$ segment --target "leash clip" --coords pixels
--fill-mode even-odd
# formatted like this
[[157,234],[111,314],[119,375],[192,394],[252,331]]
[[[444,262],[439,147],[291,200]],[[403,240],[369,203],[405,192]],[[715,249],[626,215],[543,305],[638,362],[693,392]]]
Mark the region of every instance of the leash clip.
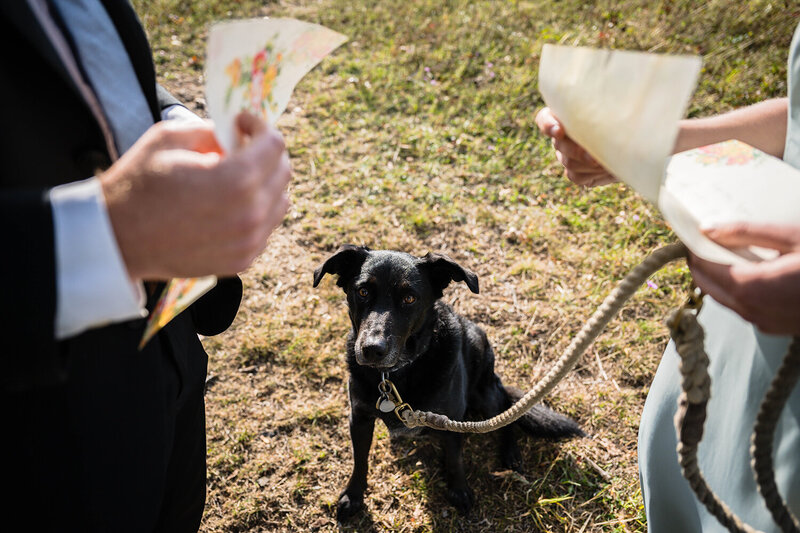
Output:
[[384,413],[388,413],[396,410],[400,406],[404,404],[395,386],[391,381],[387,379],[388,375],[386,372],[381,372],[381,380],[378,385],[379,397],[376,403],[376,409]]
[[699,287],[695,287],[689,294],[684,302],[667,321],[667,325],[671,330],[675,330],[679,325],[685,313],[690,312],[695,313],[699,313],[703,305],[704,294]]
[[394,384],[388,379],[388,373],[382,371],[381,376],[381,380],[378,385],[378,389],[380,394],[376,404],[376,408],[383,413],[388,413],[393,411],[400,421],[408,427],[415,427],[410,425],[404,415],[413,415],[413,410],[409,404],[403,401]]
[[406,417],[404,415],[407,413],[411,415],[413,414],[413,410],[409,404],[404,402],[396,407],[394,411],[399,420],[405,425],[410,428],[415,427],[415,426],[409,424]]
[[698,312],[702,309],[704,293],[699,287],[695,287],[690,293],[687,298],[687,300],[682,307],[687,310],[693,310]]

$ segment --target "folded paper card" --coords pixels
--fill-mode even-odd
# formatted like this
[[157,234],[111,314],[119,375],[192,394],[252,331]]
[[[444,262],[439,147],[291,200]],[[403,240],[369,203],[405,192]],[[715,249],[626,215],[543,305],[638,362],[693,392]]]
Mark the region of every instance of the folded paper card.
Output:
[[[212,26],[209,33],[206,63],[206,99],[209,116],[214,121],[216,135],[225,152],[235,151],[238,145],[234,123],[235,116],[242,111],[254,113],[273,125],[286,108],[295,85],[327,55],[347,40],[345,36],[322,26],[289,18],[263,18],[218,23]],[[156,332],[216,284],[216,276],[208,276],[203,278],[175,279],[169,281],[149,318],[140,345],[140,350]]]
[[702,227],[729,222],[800,223],[800,171],[783,162],[741,142],[733,140],[681,153],[669,158],[677,136],[679,124],[696,84],[701,64],[699,57],[544,45],[539,72],[539,87],[546,103],[563,124],[566,132],[610,172],[657,206],[678,237],[696,254],[708,260],[726,264],[762,260],[774,256],[774,252],[757,248],[730,250],[717,245],[701,232]]
[[776,256],[778,252],[755,247],[744,249],[730,250],[715,243],[701,233],[700,228],[728,223],[745,222],[764,224],[800,224],[800,171],[778,159],[737,140],[736,139],[679,153],[671,158],[660,193],[658,206],[676,234],[696,254],[708,260],[723,264],[731,264],[769,259]]

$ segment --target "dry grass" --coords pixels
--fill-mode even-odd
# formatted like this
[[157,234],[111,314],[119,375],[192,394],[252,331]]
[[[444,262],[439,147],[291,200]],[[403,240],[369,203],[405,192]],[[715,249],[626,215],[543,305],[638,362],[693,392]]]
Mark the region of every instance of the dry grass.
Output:
[[549,405],[578,419],[590,437],[557,444],[526,441],[523,448],[525,475],[501,471],[489,436],[469,436],[466,452],[469,476],[479,504],[469,517],[456,516],[444,500],[443,472],[435,442],[392,443],[379,422],[371,456],[367,512],[345,527],[335,523],[335,502],[351,471],[343,342],[349,328],[343,295],[329,278],[314,291],[311,273],[338,245],[347,242],[423,254],[428,251],[446,252],[480,275],[481,295],[472,295],[464,286],[451,286],[444,298],[486,329],[498,355],[498,371],[505,381],[527,389],[542,375],[616,281],[651,249],[672,237],[654,209],[622,187],[583,191],[563,180],[546,141],[537,134],[532,120],[541,101],[535,86],[538,55],[544,41],[706,54],[706,67],[689,113],[702,115],[785,93],[785,56],[799,8],[795,2],[580,1],[516,2],[303,1],[263,5],[256,1],[137,1],[151,35],[162,81],[202,114],[202,45],[208,21],[228,16],[287,15],[318,22],[349,35],[351,40],[302,82],[281,124],[295,165],[291,212],[255,265],[243,274],[246,290],[241,312],[229,332],[204,341],[211,358],[207,396],[209,496],[202,531],[377,531],[412,532],[643,531],[645,527],[636,466],[636,431],[642,406],[667,336],[662,317],[681,299],[690,277],[684,266],[672,266],[655,277],[656,288],[643,289],[546,401]]

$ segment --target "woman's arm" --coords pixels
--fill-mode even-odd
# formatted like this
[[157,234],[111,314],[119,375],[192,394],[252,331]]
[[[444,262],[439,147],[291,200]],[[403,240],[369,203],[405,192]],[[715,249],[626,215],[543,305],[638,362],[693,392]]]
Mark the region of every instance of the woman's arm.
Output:
[[682,120],[673,153],[732,139],[737,139],[776,157],[782,157],[786,140],[788,112],[788,98],[768,100],[723,114],[704,118]]
[[[786,140],[788,112],[788,98],[779,98],[765,101],[720,115],[696,119],[687,119],[680,121],[679,131],[673,153],[711,144],[734,138],[746,143],[776,157],[782,157]],[[549,108],[544,108],[537,114],[536,121],[540,131],[552,139],[557,158],[565,168],[566,175],[574,183],[585,186],[595,186],[613,182],[618,180],[591,157],[583,148],[570,138],[568,133]]]

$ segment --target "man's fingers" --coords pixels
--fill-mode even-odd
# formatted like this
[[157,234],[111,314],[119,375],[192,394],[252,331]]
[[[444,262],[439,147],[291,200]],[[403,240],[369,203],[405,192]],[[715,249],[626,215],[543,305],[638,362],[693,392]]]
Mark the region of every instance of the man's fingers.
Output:
[[282,154],[280,161],[270,181],[274,183],[273,187],[279,190],[282,190],[286,188],[291,180],[291,164],[288,153],[285,150]]
[[288,154],[284,153],[276,158],[278,162],[274,172],[263,181],[259,189],[253,192],[247,211],[249,215],[245,218],[245,227],[231,243],[233,246],[232,253],[240,258],[243,262],[247,264],[262,251],[266,244],[267,238],[283,219],[288,209],[289,203],[285,189],[290,179],[291,172]]
[[263,204],[267,214],[264,231],[266,231],[265,239],[274,228],[280,223],[288,209],[289,203],[286,189],[291,177],[291,170],[288,155],[284,153],[284,156],[273,175],[266,184],[264,193],[265,195]]
[[785,226],[761,224],[737,223],[707,229],[703,231],[710,239],[727,248],[740,248],[748,246],[758,246],[777,250],[782,253],[787,253],[800,250],[800,227],[793,232]]
[[288,210],[289,204],[288,196],[282,192],[278,197],[273,199],[272,203],[266,207],[260,218],[261,222],[258,227],[239,235],[223,243],[216,251],[220,256],[229,258],[222,272],[217,274],[233,274],[246,270],[252,262],[264,249],[270,235],[279,226]]
[[206,121],[185,121],[172,120],[160,122],[152,128],[152,135],[157,136],[160,149],[183,149],[201,153],[223,153],[215,135],[212,124]]
[[[208,153],[223,154],[224,150],[219,143],[218,139],[214,130],[213,122],[206,120],[202,120],[202,129],[208,134],[197,137],[195,145],[190,148],[199,153]],[[197,122],[198,129],[201,123]]]
[[248,112],[242,111],[235,118],[235,123],[238,134],[242,137],[247,138],[251,138],[267,130],[267,125],[265,121],[258,117]]
[[274,202],[268,213],[265,231],[266,234],[264,240],[271,234],[274,229],[280,225],[289,209],[290,203],[287,195],[285,192],[280,194],[276,202]]
[[[220,180],[217,184],[221,194],[231,193],[239,196],[241,200],[245,200],[257,191],[266,189],[271,183],[280,166],[288,166],[288,156],[285,150],[285,144],[282,137],[277,130],[266,128],[249,142],[250,143],[222,161],[220,166],[224,169],[225,180]],[[280,187],[286,186],[284,182]],[[289,176],[284,176],[287,181]]]
[[265,128],[257,135],[252,138],[248,146],[241,150],[238,155],[250,165],[259,170],[262,176],[266,177],[271,175],[281,162],[285,154],[285,142],[278,130]]

